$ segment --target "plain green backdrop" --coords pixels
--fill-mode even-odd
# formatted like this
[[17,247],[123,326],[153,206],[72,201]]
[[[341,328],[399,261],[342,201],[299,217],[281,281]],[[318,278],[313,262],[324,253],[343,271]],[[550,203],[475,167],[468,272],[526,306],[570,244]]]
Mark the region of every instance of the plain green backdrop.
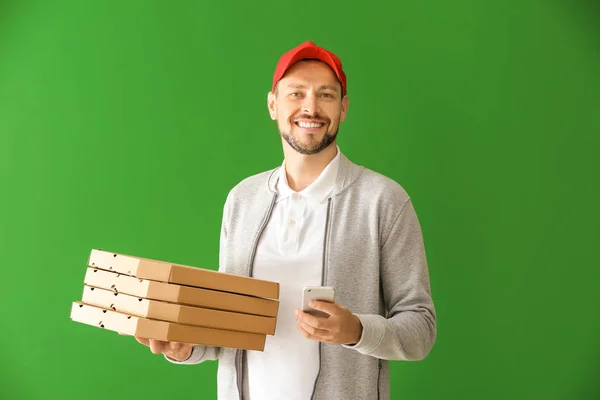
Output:
[[351,160],[394,178],[411,194],[423,228],[438,319],[438,341],[429,356],[421,362],[392,362],[392,399],[600,399],[600,312],[598,238],[600,99],[600,11],[593,1],[513,1],[447,0],[376,2],[281,2],[40,1],[0,0],[0,399],[214,399],[216,395],[216,362],[193,366],[173,366],[129,338],[70,321],[70,302],[81,299],[86,261],[92,247],[216,269],[222,205],[229,189],[245,177],[282,163],[281,141],[266,109],[266,96],[278,56],[307,39],[338,53],[348,74],[349,116],[341,126],[338,145]]

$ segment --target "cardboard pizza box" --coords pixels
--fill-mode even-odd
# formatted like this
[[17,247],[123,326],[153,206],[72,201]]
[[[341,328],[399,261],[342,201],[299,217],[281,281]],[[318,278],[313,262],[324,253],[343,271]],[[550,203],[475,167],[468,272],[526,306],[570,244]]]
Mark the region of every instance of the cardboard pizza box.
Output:
[[82,303],[139,317],[188,325],[200,326],[220,329],[273,335],[276,327],[276,318],[253,315],[188,306],[137,297],[104,289],[92,287],[85,285],[82,297]]
[[279,306],[279,300],[267,299],[212,290],[190,287],[186,286],[143,279],[117,273],[94,268],[87,268],[83,284],[113,291],[113,295],[120,293],[128,294],[137,297],[211,309],[271,317],[277,317]]
[[179,324],[138,317],[84,304],[80,302],[72,302],[71,317],[73,321],[129,335],[145,338],[186,343],[260,351],[264,350],[267,335],[255,333],[233,331]]
[[109,252],[98,249],[93,249],[88,260],[88,266],[120,273],[138,278],[197,287],[271,299],[279,299],[279,283],[238,275],[160,261]]

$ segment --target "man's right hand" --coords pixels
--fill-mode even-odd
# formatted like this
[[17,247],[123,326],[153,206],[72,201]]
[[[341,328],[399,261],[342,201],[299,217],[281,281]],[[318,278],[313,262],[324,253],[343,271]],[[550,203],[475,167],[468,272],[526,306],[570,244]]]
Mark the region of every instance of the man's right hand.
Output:
[[175,361],[181,362],[187,360],[191,355],[194,345],[186,343],[162,341],[154,339],[148,339],[139,337],[135,337],[136,340],[143,345],[149,347],[153,354],[162,354]]

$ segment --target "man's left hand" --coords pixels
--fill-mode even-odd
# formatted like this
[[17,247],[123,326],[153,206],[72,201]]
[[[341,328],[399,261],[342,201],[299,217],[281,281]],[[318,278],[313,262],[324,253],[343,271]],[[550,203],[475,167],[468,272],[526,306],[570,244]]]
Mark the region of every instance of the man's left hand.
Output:
[[353,314],[345,307],[337,303],[332,303],[321,301],[311,301],[310,307],[316,310],[321,311],[329,315],[329,317],[318,317],[299,310],[294,311],[298,329],[303,336],[309,339],[330,344],[338,344],[353,345],[359,342],[362,335],[362,325],[357,316]]

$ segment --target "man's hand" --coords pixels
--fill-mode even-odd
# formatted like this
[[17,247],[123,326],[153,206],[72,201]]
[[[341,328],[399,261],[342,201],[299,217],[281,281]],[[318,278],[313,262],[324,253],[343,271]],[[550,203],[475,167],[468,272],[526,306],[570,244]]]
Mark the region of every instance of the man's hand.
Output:
[[329,315],[329,317],[321,318],[314,316],[300,310],[296,310],[295,315],[297,322],[298,329],[303,336],[312,340],[333,344],[339,344],[352,345],[358,343],[362,335],[362,325],[359,319],[346,308],[338,303],[331,303],[320,301],[311,301],[310,307],[323,312]]
[[175,361],[181,362],[187,360],[191,355],[193,347],[193,344],[175,342],[171,342],[135,337],[138,342],[150,348],[153,354],[162,354]]

